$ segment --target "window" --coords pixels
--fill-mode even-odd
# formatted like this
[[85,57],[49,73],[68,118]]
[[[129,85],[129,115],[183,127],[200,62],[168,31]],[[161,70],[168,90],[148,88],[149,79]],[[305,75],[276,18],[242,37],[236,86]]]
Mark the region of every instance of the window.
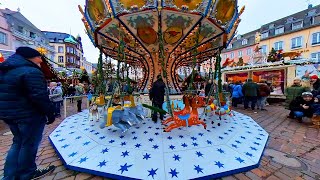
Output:
[[232,44],[229,44],[227,48],[228,49],[232,49]]
[[250,48],[248,49],[247,50],[247,54],[248,56],[252,54],[252,49]]
[[247,45],[248,41],[247,39],[243,39],[242,41],[242,45]]
[[224,59],[227,59],[228,57],[228,55],[226,53],[224,56]]
[[70,51],[70,47],[66,47],[66,52],[69,53]]
[[36,39],[36,34],[34,32],[30,32],[30,37],[34,39],[35,37]]
[[274,49],[277,50],[282,50],[283,48],[283,41],[278,41],[280,42],[275,42],[274,45]]
[[231,52],[230,58],[233,59],[234,57],[234,52]]
[[238,56],[241,57],[242,57],[243,54],[242,51],[238,51]]
[[64,41],[60,39],[58,41],[59,43],[63,43]]
[[302,37],[301,36],[299,37],[294,38],[291,40],[292,42],[291,48],[293,49],[297,48],[301,48],[302,46]]
[[298,21],[300,22],[296,22],[292,24],[292,30],[294,30],[299,29],[303,27],[303,21]]
[[61,63],[65,62],[64,61],[64,57],[63,56],[59,56],[58,58],[58,62]]
[[281,34],[284,33],[284,27],[278,27],[280,28],[276,28],[275,31],[275,35]]
[[320,52],[315,52],[317,53],[312,53],[311,56],[311,58],[316,59],[319,61],[320,61]]
[[313,20],[314,18],[313,22],[314,20],[314,24],[316,24],[320,23],[320,15],[316,15],[318,16],[314,16]]
[[261,38],[264,39],[268,37],[269,36],[269,32],[265,32],[261,34]]
[[313,33],[312,36],[312,45],[316,45],[320,44],[320,32],[316,32],[318,33]]
[[269,29],[272,29],[276,26],[274,24],[270,24],[269,27]]
[[0,32],[0,44],[5,44],[6,46],[7,42],[7,34],[6,34],[2,32]]
[[54,42],[54,39],[49,39],[49,42]]
[[18,26],[18,32],[23,33],[24,33],[24,28],[22,26]]
[[261,53],[266,54],[267,54],[267,45],[263,45],[262,47],[261,45]]
[[59,46],[58,49],[58,53],[63,53],[64,51],[64,47],[63,46]]

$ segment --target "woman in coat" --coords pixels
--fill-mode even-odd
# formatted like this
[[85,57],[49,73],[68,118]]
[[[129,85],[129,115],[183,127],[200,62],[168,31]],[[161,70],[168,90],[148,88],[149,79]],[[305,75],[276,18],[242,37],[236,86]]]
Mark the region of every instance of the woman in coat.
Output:
[[232,87],[232,105],[233,107],[237,107],[237,103],[238,104],[240,103],[242,98],[243,98],[242,87],[240,82],[239,81],[235,83]]

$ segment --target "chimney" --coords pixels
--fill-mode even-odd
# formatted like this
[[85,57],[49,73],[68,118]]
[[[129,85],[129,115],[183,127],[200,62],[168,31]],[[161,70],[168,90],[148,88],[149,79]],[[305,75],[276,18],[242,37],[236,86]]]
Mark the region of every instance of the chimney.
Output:
[[308,6],[308,9],[312,9],[313,7],[312,3],[311,5],[310,3]]

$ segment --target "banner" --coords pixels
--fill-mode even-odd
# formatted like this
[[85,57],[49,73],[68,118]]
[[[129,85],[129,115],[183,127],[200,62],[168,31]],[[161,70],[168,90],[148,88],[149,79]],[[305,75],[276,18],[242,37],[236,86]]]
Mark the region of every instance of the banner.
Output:
[[282,70],[260,71],[253,72],[253,81],[258,83],[259,82],[262,80],[266,80],[268,85],[270,85],[270,86],[272,90],[271,95],[284,95],[284,83],[285,85],[284,78],[285,78],[284,76],[285,72],[283,68]]
[[296,76],[302,79],[303,80],[307,80],[311,79],[308,77],[311,75],[318,75],[319,78],[320,74],[320,64],[310,64],[312,65],[296,66]]
[[248,72],[244,72],[246,73],[229,74],[226,74],[226,82],[232,82],[234,83],[238,81],[242,82],[242,83],[246,81],[248,77]]

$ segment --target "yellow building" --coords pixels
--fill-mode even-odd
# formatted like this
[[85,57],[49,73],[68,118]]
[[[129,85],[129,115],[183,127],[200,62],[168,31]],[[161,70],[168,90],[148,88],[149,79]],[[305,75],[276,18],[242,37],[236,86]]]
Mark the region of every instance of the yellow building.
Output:
[[[308,58],[312,58],[316,59],[320,61],[320,5],[314,6],[316,7],[309,6],[309,8],[305,10],[289,16],[267,24],[262,26],[260,31],[261,33],[261,40],[259,44],[261,49],[262,53],[268,54],[273,48],[278,51],[281,50],[285,53],[290,53],[288,54],[294,58],[301,53],[300,57],[308,59]],[[290,57],[285,58],[289,59]]]

